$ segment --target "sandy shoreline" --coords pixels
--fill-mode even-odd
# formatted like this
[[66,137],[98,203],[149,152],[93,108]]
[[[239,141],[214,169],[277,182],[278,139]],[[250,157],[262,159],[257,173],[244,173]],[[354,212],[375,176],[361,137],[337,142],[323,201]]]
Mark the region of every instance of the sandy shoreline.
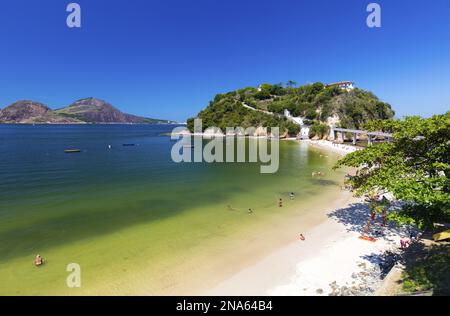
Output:
[[339,144],[324,140],[305,140],[305,142],[308,142],[310,146],[314,148],[318,148],[331,151],[341,155],[345,155],[349,153],[354,152],[361,149],[357,147],[344,144]]
[[[305,232],[306,241],[296,241],[274,252],[256,264],[241,271],[203,294],[208,295],[243,295],[270,296],[285,295],[289,296],[308,295],[333,295],[333,289],[345,287],[356,289],[355,293],[348,293],[358,295],[372,293],[381,285],[381,281],[368,272],[378,268],[377,264],[371,260],[387,250],[396,250],[400,236],[393,233],[384,238],[380,238],[374,243],[359,239],[360,233],[351,229],[339,220],[339,215],[334,216],[333,212],[323,215],[327,217],[324,222],[310,229]],[[355,208],[361,207],[357,199],[353,199],[348,206],[336,211],[346,218]]]
[[[332,295],[344,287],[356,289],[360,292],[346,292],[345,295],[371,295],[381,284],[377,270],[377,257],[386,250],[398,248],[399,234],[395,229],[384,229],[385,237],[379,239],[374,243],[359,239],[370,212],[360,199],[355,198],[348,191],[331,190],[320,199],[314,198],[286,203],[287,212],[282,216],[274,212],[273,218],[266,218],[258,224],[254,223],[250,229],[238,232],[231,238],[222,239],[223,243],[217,240],[205,241],[204,245],[183,255],[182,260],[165,266],[159,273],[158,278],[152,278],[154,271],[145,269],[123,279],[119,279],[106,287],[94,288],[87,294],[132,295],[166,295],[223,296]],[[334,146],[323,141],[315,142],[307,141],[311,146],[331,155]],[[333,153],[344,154],[350,150],[345,148],[337,148]],[[300,241],[299,234],[306,236],[306,241]]]
[[[312,198],[307,200],[286,202],[282,216],[278,213],[271,214],[271,218],[259,218],[256,213],[248,229],[236,231],[233,235],[225,238],[208,240],[201,244],[198,249],[192,249],[174,262],[169,262],[161,268],[157,277],[152,269],[140,269],[131,274],[91,289],[83,294],[92,295],[143,295],[196,296],[211,295],[214,288],[231,279],[237,274],[265,260],[269,256],[286,246],[297,241],[299,234],[319,225],[326,220],[325,214],[329,211],[347,205],[352,198],[349,192],[329,190],[329,194],[324,195],[320,201]],[[296,270],[283,269],[278,270],[287,277]],[[282,280],[282,276],[278,276],[273,280]],[[235,287],[241,287],[239,280]],[[228,293],[220,293],[216,295],[224,295]]]
[[[363,204],[361,199],[353,198],[349,192],[342,192],[341,198],[327,208],[314,213],[315,219],[304,232],[305,242],[298,239],[276,250],[256,263],[243,269],[225,280],[201,293],[201,295],[214,295],[218,296],[241,295],[269,296],[286,295],[290,296],[305,295],[371,295],[381,284],[379,263],[382,254],[388,250],[397,251],[400,238],[404,237],[406,233],[398,230],[394,227],[382,228],[379,221],[376,225],[378,229],[383,231],[383,236],[372,242],[359,239],[370,214],[369,208]],[[350,146],[335,146],[331,142],[321,141],[310,142],[311,146],[333,151],[340,154],[345,154],[357,149]]]

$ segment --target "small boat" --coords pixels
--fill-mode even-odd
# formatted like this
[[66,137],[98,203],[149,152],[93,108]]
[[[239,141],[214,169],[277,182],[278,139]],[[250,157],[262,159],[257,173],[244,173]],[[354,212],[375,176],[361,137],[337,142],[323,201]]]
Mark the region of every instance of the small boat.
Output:
[[136,144],[130,144],[132,143],[128,144],[123,144],[124,147],[129,147],[136,146]]
[[82,151],[79,149],[68,149],[64,151],[66,152],[64,153],[78,153]]

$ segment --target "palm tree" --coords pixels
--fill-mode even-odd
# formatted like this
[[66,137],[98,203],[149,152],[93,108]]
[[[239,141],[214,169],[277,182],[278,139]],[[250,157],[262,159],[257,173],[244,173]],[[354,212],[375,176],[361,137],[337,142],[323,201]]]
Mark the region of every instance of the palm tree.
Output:
[[287,86],[290,88],[295,87],[293,86],[297,85],[297,82],[290,80],[287,82]]

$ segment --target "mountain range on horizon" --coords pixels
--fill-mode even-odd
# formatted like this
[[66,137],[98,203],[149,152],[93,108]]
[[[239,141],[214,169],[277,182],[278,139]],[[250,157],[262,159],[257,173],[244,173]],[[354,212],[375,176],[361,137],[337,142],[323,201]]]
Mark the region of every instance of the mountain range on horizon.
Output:
[[161,124],[176,123],[173,121],[143,117],[125,113],[121,111],[106,101],[91,97],[88,98],[80,99],[66,107],[54,110],[42,103],[29,100],[20,100],[0,110],[0,124],[99,124]]

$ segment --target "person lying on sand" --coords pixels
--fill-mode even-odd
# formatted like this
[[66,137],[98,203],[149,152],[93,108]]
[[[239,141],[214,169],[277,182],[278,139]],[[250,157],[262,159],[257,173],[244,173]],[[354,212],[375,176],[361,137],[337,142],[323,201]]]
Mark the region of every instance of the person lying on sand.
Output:
[[300,234],[299,238],[301,241],[305,241],[305,238],[303,234]]
[[44,259],[38,254],[35,259],[34,262],[35,266],[40,266],[44,264]]

